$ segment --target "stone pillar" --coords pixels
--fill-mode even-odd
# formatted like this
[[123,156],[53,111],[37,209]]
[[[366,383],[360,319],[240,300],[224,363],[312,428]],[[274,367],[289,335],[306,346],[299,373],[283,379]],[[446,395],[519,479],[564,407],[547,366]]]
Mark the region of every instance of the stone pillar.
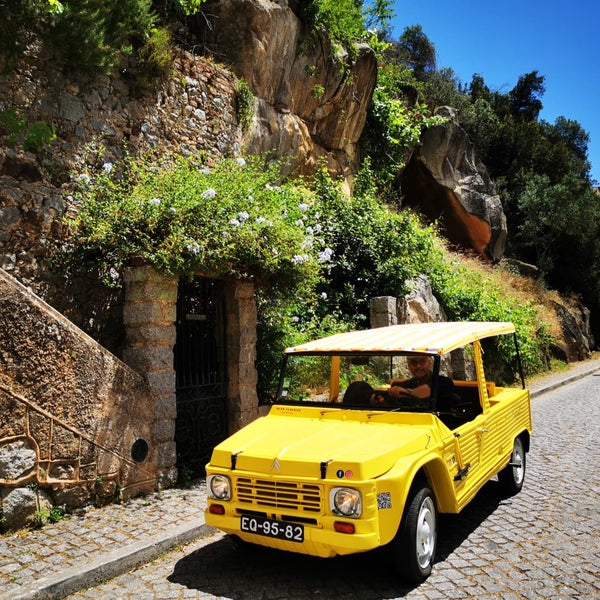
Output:
[[156,454],[157,474],[157,487],[168,487],[177,480],[175,435],[176,407],[176,386],[173,356],[173,350],[176,340],[176,331],[175,327],[178,279],[158,274],[152,267],[129,268],[124,274],[125,288],[125,299],[123,319],[126,330],[126,340],[123,355],[126,363],[146,377],[154,397],[153,450]]
[[370,299],[370,320],[371,328],[383,327],[398,324],[397,311],[397,298],[390,296],[383,296],[379,297],[375,297]]
[[230,432],[234,432],[258,417],[258,399],[256,390],[257,382],[257,373],[255,365],[256,355],[256,338],[257,312],[254,296],[254,287],[251,283],[239,281],[228,282],[226,290],[227,330],[226,336],[229,384],[228,395],[228,406],[229,428]]

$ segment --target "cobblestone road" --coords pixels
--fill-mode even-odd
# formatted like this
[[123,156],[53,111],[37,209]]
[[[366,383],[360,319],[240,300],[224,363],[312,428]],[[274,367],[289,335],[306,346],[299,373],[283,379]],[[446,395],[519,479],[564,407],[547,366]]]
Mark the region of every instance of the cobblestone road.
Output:
[[534,431],[525,485],[521,493],[508,500],[498,496],[495,482],[490,482],[461,515],[441,517],[439,554],[431,577],[418,587],[407,587],[397,582],[389,573],[389,565],[383,552],[324,560],[256,548],[248,552],[236,550],[228,538],[219,534],[180,548],[145,566],[95,588],[75,594],[70,599],[136,600],[228,598],[234,600],[348,599],[377,600],[400,598],[427,600],[470,598],[511,600],[526,599],[600,599],[600,375],[594,375],[533,400]]

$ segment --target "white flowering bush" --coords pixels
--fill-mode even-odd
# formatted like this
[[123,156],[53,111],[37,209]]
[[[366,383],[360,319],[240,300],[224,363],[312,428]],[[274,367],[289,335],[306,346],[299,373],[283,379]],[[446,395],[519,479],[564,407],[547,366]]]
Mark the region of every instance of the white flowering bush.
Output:
[[154,265],[159,271],[180,275],[202,274],[254,278],[266,285],[288,285],[315,280],[320,272],[319,253],[327,251],[303,222],[313,213],[314,193],[300,183],[278,185],[279,171],[276,165],[269,167],[259,157],[247,158],[226,159],[212,167],[187,158],[177,158],[174,163],[158,167],[147,161],[130,164],[117,173],[117,168],[105,169],[93,181],[86,173],[79,176],[81,206],[77,217],[71,223],[75,245],[86,257],[100,263],[105,273],[138,262]]
[[310,187],[301,181],[281,183],[278,165],[268,166],[262,158],[226,159],[212,167],[188,158],[178,158],[172,164],[156,165],[149,161],[103,167],[97,178],[82,174],[73,178],[79,187],[79,215],[70,222],[73,246],[85,264],[100,265],[108,281],[116,281],[123,266],[141,263],[151,264],[160,271],[181,276],[199,274],[254,279],[257,288],[259,398],[268,399],[275,386],[283,347],[339,331],[368,326],[369,302],[372,297],[384,295],[401,296],[407,291],[407,281],[423,274],[428,276],[450,319],[513,320],[524,337],[537,340],[525,357],[533,372],[541,343],[540,326],[531,307],[522,307],[489,292],[490,286],[470,279],[449,264],[432,228],[423,228],[412,212],[390,210],[376,197],[372,178],[366,171],[357,177],[354,196],[347,198],[325,172],[319,172]]

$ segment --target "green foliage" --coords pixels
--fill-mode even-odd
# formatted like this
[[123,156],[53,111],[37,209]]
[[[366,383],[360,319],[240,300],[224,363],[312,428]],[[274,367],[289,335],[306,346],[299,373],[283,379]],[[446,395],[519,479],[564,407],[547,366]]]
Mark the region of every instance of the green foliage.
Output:
[[529,371],[535,371],[541,363],[542,343],[534,325],[535,307],[520,307],[494,293],[493,288],[448,264],[431,228],[423,229],[414,213],[392,211],[378,200],[372,174],[366,169],[357,177],[354,196],[347,198],[339,185],[321,170],[310,189],[300,181],[280,183],[280,167],[257,157],[242,159],[226,159],[210,168],[189,158],[177,158],[171,163],[158,165],[150,159],[121,165],[91,180],[78,194],[80,205],[78,217],[71,222],[73,250],[87,265],[100,265],[109,279],[111,273],[139,259],[161,271],[187,277],[196,273],[252,278],[257,283],[259,399],[269,399],[275,386],[283,347],[342,330],[367,326],[370,298],[382,295],[400,296],[407,292],[407,281],[425,273],[453,319],[513,320],[522,329]]
[[349,48],[353,46],[354,42],[362,38],[364,31],[363,17],[360,4],[353,0],[310,0],[302,4],[303,16],[305,21],[313,34],[327,35],[333,43],[337,43]]
[[254,116],[254,96],[248,84],[242,79],[238,79],[236,82],[235,93],[235,106],[238,119],[243,131],[247,131],[251,124]]
[[369,41],[376,52],[382,53],[387,44],[381,42],[384,32],[388,31],[390,22],[394,15],[393,2],[389,0],[377,0],[370,2],[365,6],[363,0],[308,0],[300,5],[302,17],[308,31],[307,42],[309,46],[315,45],[318,36],[327,36],[332,43],[334,52],[343,47],[348,51],[351,60],[355,57],[356,50],[355,43],[361,41]]
[[36,511],[32,520],[32,527],[35,529],[40,529],[50,523],[56,523],[66,518],[67,516],[64,510],[57,506],[53,506],[48,510],[44,510]]
[[152,264],[160,271],[190,276],[196,272],[225,276],[253,277],[271,285],[292,286],[300,279],[317,276],[316,260],[305,250],[312,240],[301,225],[304,213],[314,200],[308,190],[300,186],[277,185],[279,174],[277,165],[269,166],[261,158],[224,160],[212,169],[191,159],[178,158],[173,165],[165,164],[158,168],[150,159],[127,164],[125,173],[114,172],[102,174],[81,190],[79,197],[82,203],[77,219],[72,222],[75,248],[88,259],[95,257],[100,260],[107,275],[136,259]]
[[[157,25],[158,17],[152,10],[152,0],[53,0],[6,0],[5,13],[0,21],[0,51],[11,57],[18,56],[33,33],[55,47],[69,66],[83,70],[95,70],[109,72],[121,64],[124,56],[132,56],[155,72],[163,73],[169,58],[167,30]],[[198,3],[193,1],[185,3],[190,5]]]
[[600,262],[600,205],[596,192],[584,181],[571,172],[554,184],[547,175],[533,174],[523,177],[523,188],[517,199],[517,209],[521,222],[515,234],[516,245],[532,259],[553,285],[561,286],[565,289],[586,290],[593,293],[598,287],[598,273]]
[[433,44],[423,30],[421,25],[413,25],[405,28],[399,39],[396,48],[397,58],[399,62],[412,70],[418,79],[426,72],[435,70],[436,64],[436,52]]
[[[473,271],[449,260],[440,275],[432,281],[436,295],[440,300],[449,320],[454,321],[470,320],[479,321],[508,321],[515,324],[523,368],[526,375],[532,375],[545,369],[549,346],[551,339],[532,302],[522,303],[502,293],[494,282]],[[488,362],[501,367],[502,375],[507,382],[513,382],[517,372],[517,358],[514,346],[508,338],[502,337],[494,341],[494,346],[488,345],[493,354]]]
[[331,249],[331,259],[325,263],[324,281],[319,289],[327,295],[327,309],[332,307],[347,318],[354,318],[360,326],[366,326],[370,298],[375,296],[390,295],[398,296],[406,292],[406,280],[413,278],[424,272],[434,272],[439,266],[442,255],[435,242],[435,236],[431,228],[422,229],[416,215],[406,211],[398,213],[387,209],[377,198],[368,172],[363,172],[359,178],[355,195],[347,199],[335,184],[322,172],[317,179],[315,191],[321,202],[320,212],[324,247]]
[[49,127],[45,122],[36,122],[29,127],[23,143],[23,146],[26,151],[41,152],[43,148],[56,138],[56,135],[54,127]]
[[378,183],[378,188],[384,196],[388,193],[391,184],[404,164],[406,157],[418,142],[424,128],[444,122],[443,118],[432,115],[426,105],[417,101],[411,106],[406,97],[418,93],[420,86],[415,80],[411,71],[395,65],[384,65],[379,67],[377,83],[367,117],[367,123],[361,139],[361,146],[368,163],[368,168],[372,168]]
[[[143,77],[147,78],[150,76],[159,76],[168,72],[172,65],[171,37],[167,29],[160,27],[153,27],[149,32],[143,44],[139,50],[139,57],[144,65]],[[142,76],[141,71],[138,75],[139,80]]]
[[10,143],[15,143],[19,137],[26,131],[27,125],[25,120],[21,112],[15,109],[8,109],[0,114],[0,122],[6,130],[8,134],[8,139],[6,140]]
[[21,143],[24,150],[39,153],[51,142],[57,137],[53,126],[49,126],[43,122],[36,122],[28,126],[20,111],[13,109],[8,109],[0,114],[0,125],[8,134],[7,141],[11,144]]
[[193,15],[199,12],[201,9],[202,4],[204,4],[206,0],[173,0],[173,4],[186,15]]

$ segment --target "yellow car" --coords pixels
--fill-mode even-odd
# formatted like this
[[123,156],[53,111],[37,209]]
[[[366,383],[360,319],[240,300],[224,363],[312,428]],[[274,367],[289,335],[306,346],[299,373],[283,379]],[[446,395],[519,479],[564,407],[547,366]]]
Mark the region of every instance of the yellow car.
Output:
[[[431,573],[437,543],[438,513],[459,513],[488,480],[498,475],[498,486],[510,495],[519,491],[523,484],[531,431],[530,399],[521,375],[522,389],[498,387],[484,376],[482,339],[512,334],[516,345],[515,325],[502,322],[445,322],[401,325],[344,333],[286,349],[277,399],[267,414],[231,436],[214,449],[207,471],[208,504],[205,521],[245,542],[322,557],[358,553],[389,544],[398,573],[407,581],[422,582]],[[511,339],[502,337],[502,343],[512,343]]]

